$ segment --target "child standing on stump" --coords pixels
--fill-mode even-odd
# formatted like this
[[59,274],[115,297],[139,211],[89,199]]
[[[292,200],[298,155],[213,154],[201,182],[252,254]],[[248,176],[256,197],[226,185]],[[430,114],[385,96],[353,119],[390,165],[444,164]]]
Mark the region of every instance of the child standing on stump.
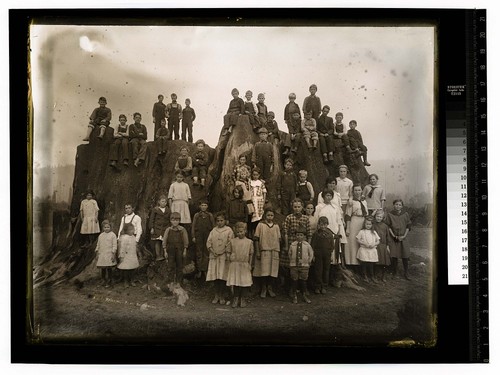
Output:
[[224,124],[222,129],[221,136],[224,136],[232,132],[232,129],[237,123],[239,116],[245,113],[245,105],[243,99],[239,98],[239,91],[235,88],[230,92],[233,98],[230,102],[226,115],[224,115],[223,120]]
[[183,268],[187,254],[187,248],[189,244],[189,240],[187,230],[180,225],[181,218],[181,214],[177,212],[172,212],[170,216],[170,227],[166,228],[163,237],[163,241],[162,243],[164,251],[164,255],[167,260],[169,279],[182,285],[183,279]]
[[196,117],[194,109],[190,106],[191,102],[188,97],[185,101],[185,107],[182,111],[182,140],[186,140],[186,132],[187,134],[187,141],[191,143],[193,142],[193,138],[192,134],[193,128],[193,123]]
[[102,139],[104,135],[106,129],[109,125],[112,117],[112,113],[110,109],[106,107],[107,101],[105,97],[100,97],[98,101],[99,107],[95,108],[90,116],[89,124],[87,129],[87,133],[83,141],[89,141],[90,135],[94,128],[98,126],[99,128],[99,133],[98,138]]
[[158,102],[154,103],[153,110],[152,108],[152,113],[154,128],[154,132],[155,138],[157,133],[157,132],[161,125],[163,119],[164,120],[165,120],[166,112],[166,105],[163,103],[164,97],[161,93],[158,96]]
[[111,231],[111,226],[109,220],[104,220],[102,223],[103,232],[99,235],[95,251],[98,257],[96,266],[101,269],[102,285],[109,287],[112,283],[112,269],[117,263],[116,259],[117,247],[117,238],[114,232]]
[[389,229],[386,223],[384,223],[384,213],[383,209],[377,209],[375,212],[375,220],[373,223],[373,227],[379,236],[380,240],[379,244],[377,247],[378,260],[377,265],[380,270],[380,278],[383,283],[387,282],[386,281],[385,275],[386,273],[387,267],[391,265],[390,248],[389,250],[388,242],[390,235]]
[[250,187],[252,190],[252,199],[254,210],[251,220],[250,230],[249,231],[252,236],[258,223],[262,218],[264,211],[264,206],[266,202],[267,190],[264,181],[260,179],[260,171],[257,167],[252,170],[252,178],[250,182]]
[[245,168],[240,168],[239,179],[235,183],[235,187],[239,186],[242,190],[243,194],[242,199],[247,204],[248,214],[249,216],[247,222],[250,223],[254,212],[255,212],[255,208],[253,203],[252,198],[253,191],[250,185],[250,176],[249,169]]
[[169,189],[168,195],[169,205],[172,212],[177,212],[181,215],[180,224],[191,224],[191,217],[189,207],[191,200],[191,192],[188,184],[183,181],[184,177],[182,173],[178,172],[175,176],[176,181],[172,183]]
[[161,261],[165,259],[163,254],[162,247],[163,235],[166,229],[170,223],[170,218],[171,212],[167,205],[167,198],[165,195],[161,195],[158,200],[158,206],[153,208],[151,212],[150,219],[150,228],[151,240],[154,244],[155,254],[156,261]]
[[110,166],[115,167],[117,165],[119,149],[121,148],[122,157],[123,161],[123,165],[128,166],[129,150],[128,146],[129,142],[129,134],[127,122],[127,117],[123,114],[119,114],[119,123],[113,135],[114,140],[110,147],[109,158],[110,162]]
[[347,134],[351,151],[352,152],[362,156],[364,165],[368,166],[372,165],[367,161],[367,147],[363,144],[363,140],[360,131],[356,130],[357,124],[356,120],[352,120],[348,123],[350,128],[347,132]]
[[201,278],[205,280],[208,267],[209,255],[206,243],[209,235],[215,225],[215,221],[212,213],[208,212],[208,201],[202,198],[199,202],[199,211],[194,215],[191,230],[192,241],[196,246],[196,267],[197,271],[196,278]]
[[267,208],[264,213],[264,219],[259,222],[254,234],[255,251],[256,255],[255,266],[252,276],[257,277],[261,280],[261,288],[260,297],[265,298],[267,292],[270,297],[275,297],[274,289],[275,281],[278,276],[279,266],[279,259],[281,235],[280,229],[278,225],[274,223],[274,212],[272,208]]
[[213,305],[219,303],[223,306],[226,302],[225,296],[226,292],[225,288],[228,272],[230,247],[230,240],[234,238],[234,234],[232,229],[225,225],[226,221],[225,214],[221,212],[216,214],[216,226],[210,233],[206,243],[209,253],[209,260],[206,281],[214,281],[215,295],[212,301]]
[[241,185],[237,185],[232,189],[233,194],[232,199],[228,202],[226,213],[230,228],[231,227],[232,229],[237,222],[241,222],[248,223],[248,208],[247,204],[243,199],[243,190]]
[[167,154],[166,153],[168,149],[168,141],[171,137],[169,130],[166,127],[166,121],[164,118],[160,120],[161,123],[156,132],[155,137],[155,142],[157,146],[158,154],[159,155]]
[[172,137],[175,133],[175,140],[179,140],[179,122],[182,118],[182,107],[177,101],[177,96],[174,92],[171,95],[171,103],[168,103],[166,107],[166,117],[168,121],[168,129]]
[[132,280],[133,273],[139,266],[139,262],[137,252],[137,246],[136,237],[134,236],[135,228],[132,223],[124,223],[122,234],[120,234],[118,242],[118,260],[119,260],[117,268],[122,270],[123,275],[124,285],[127,289],[130,285],[134,287],[137,285]]
[[284,120],[288,127],[293,114],[297,113],[300,119],[301,114],[299,105],[295,103],[296,98],[296,94],[294,93],[290,93],[288,97],[289,99],[289,103],[285,106],[284,113]]
[[292,242],[289,248],[288,253],[290,261],[291,294],[293,304],[297,303],[297,288],[299,285],[304,302],[311,303],[311,302],[307,295],[307,284],[309,269],[314,257],[314,253],[310,244],[305,241],[306,237],[306,228],[299,226],[296,231],[296,241]]
[[252,283],[251,265],[253,253],[253,243],[246,235],[247,224],[239,221],[235,226],[234,232],[235,230],[236,238],[231,238],[229,245],[229,262],[226,286],[233,287],[233,299],[232,306],[233,308],[237,307],[239,302],[240,307],[246,307],[247,303],[246,299],[247,291],[251,287]]
[[194,186],[198,185],[198,179],[200,182],[201,187],[205,187],[205,182],[207,171],[208,160],[208,156],[205,150],[205,143],[203,139],[201,139],[196,142],[195,147],[196,145],[196,150],[193,159],[193,184]]
[[[375,284],[379,282],[374,278],[374,266],[378,261],[377,245],[379,244],[380,238],[373,227],[373,217],[367,216],[364,221],[363,229],[360,230],[356,236],[356,238],[359,244],[359,248],[357,252],[357,258],[360,262],[361,270],[364,281],[368,283],[371,281]],[[370,279],[367,278],[369,274]]]
[[96,234],[100,232],[98,217],[99,208],[97,203],[95,199],[95,195],[93,191],[89,190],[86,194],[86,199],[82,200],[80,207],[80,217],[82,222],[80,232],[84,240],[82,246],[91,246],[95,239]]
[[312,84],[309,88],[310,95],[304,99],[303,105],[303,109],[302,107],[304,113],[309,112],[313,113],[312,114],[312,118],[316,120],[317,120],[321,112],[321,107],[322,109],[320,98],[316,96],[317,89],[317,85],[316,84]]
[[284,171],[282,171],[278,179],[277,184],[278,199],[280,202],[281,212],[283,215],[287,215],[291,213],[291,203],[296,197],[296,191],[298,183],[298,178],[293,169],[293,159],[287,158],[284,163]]
[[252,162],[255,168],[256,166],[261,171],[262,177],[265,182],[268,182],[270,177],[273,164],[273,148],[272,144],[267,141],[268,133],[267,129],[265,127],[261,127],[258,131],[260,141],[255,144],[253,149],[252,156]]
[[409,261],[410,251],[409,246],[405,245],[404,241],[411,228],[411,221],[408,212],[403,212],[403,202],[400,198],[393,201],[394,210],[387,214],[386,220],[387,226],[388,224],[390,234],[388,242],[391,254],[392,271],[393,279],[397,274],[398,259],[402,259],[404,270],[404,275],[405,279],[410,280],[409,273]]

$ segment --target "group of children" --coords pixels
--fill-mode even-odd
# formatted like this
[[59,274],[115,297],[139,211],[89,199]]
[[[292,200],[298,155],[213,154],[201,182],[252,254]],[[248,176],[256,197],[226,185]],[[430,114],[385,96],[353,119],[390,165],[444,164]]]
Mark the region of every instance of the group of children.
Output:
[[[283,154],[292,156],[296,153],[299,144],[303,138],[308,148],[313,151],[317,149],[319,144],[321,154],[325,163],[333,161],[335,152],[339,152],[344,146],[348,154],[355,156],[361,156],[365,166],[370,166],[367,159],[367,148],[364,144],[361,134],[357,129],[357,121],[352,119],[349,123],[349,131],[343,123],[343,114],[339,111],[335,116],[335,122],[328,116],[331,108],[327,105],[322,107],[320,98],[316,96],[317,86],[313,84],[309,87],[310,95],[305,98],[302,108],[303,120],[301,114],[301,109],[295,102],[297,96],[293,93],[289,93],[289,101],[284,110],[284,120],[288,129],[288,133],[279,131],[274,112],[267,110],[264,93],[258,93],[257,103],[252,102],[252,91],[247,91],[245,95],[246,102],[239,97],[239,91],[235,88],[231,91],[232,99],[223,120],[222,136],[228,135],[237,124],[239,116],[247,115],[254,130],[259,136],[261,143],[267,142],[280,142],[284,149]],[[268,153],[263,153],[266,158]],[[260,133],[266,133],[262,137]]]
[[[367,166],[366,150],[354,120],[349,123],[350,129],[346,133],[342,113],[337,113],[334,120],[328,116],[330,108],[322,105],[312,84],[302,107],[304,119],[292,93],[285,108],[285,118],[289,131],[286,135],[279,131],[272,112],[267,112],[264,94],[259,94],[257,105],[251,101],[252,93],[248,91],[244,102],[235,88],[224,122],[223,135],[230,134],[240,115],[247,115],[260,140],[249,155],[241,155],[234,169],[232,195],[224,211],[213,215],[206,200],[198,201],[199,211],[190,219],[191,190],[183,178],[193,174],[193,185],[205,185],[208,161],[204,140],[197,140],[195,153],[191,156],[187,147],[182,147],[175,166],[175,180],[169,188],[168,195],[159,197],[157,206],[150,212],[149,225],[155,261],[167,260],[170,279],[181,283],[189,244],[195,245],[196,278],[213,281],[215,291],[212,303],[226,304],[231,286],[233,307],[245,306],[248,289],[255,281],[259,286],[261,298],[276,296],[277,279],[288,292],[293,303],[298,303],[297,290],[306,303],[311,303],[308,294],[309,271],[312,266],[315,294],[325,294],[332,281],[331,271],[338,267],[358,266],[364,282],[386,282],[386,269],[392,266],[392,274],[396,276],[398,259],[403,259],[404,278],[409,279],[408,266],[409,250],[403,244],[411,225],[408,213],[404,212],[402,200],[394,201],[394,211],[385,213],[385,191],[378,183],[378,176],[372,174],[364,188],[347,178],[348,168],[344,165],[339,166],[339,178],[327,177],[324,189],[316,196],[305,169],[295,173],[293,157],[285,159],[283,172],[279,175],[276,188],[280,211],[286,218],[281,226],[274,222],[275,210],[267,204],[267,182],[271,174],[274,162],[271,142],[288,137],[288,150],[292,157],[302,137],[310,149],[319,147],[325,162],[331,161],[340,147],[363,156]],[[122,270],[125,286],[133,285],[131,271],[138,267],[137,244],[142,234],[141,218],[133,213],[133,207],[128,203],[116,238],[108,221],[104,220],[96,248],[104,284],[109,285],[113,266]],[[121,114],[110,153],[111,165],[116,166],[119,146],[128,155],[126,139],[130,140],[135,166],[144,160],[147,132],[139,113],[134,113],[134,124],[127,126],[125,116]],[[164,105],[161,94],[153,109],[158,154],[164,154],[173,131],[178,139],[178,122],[186,116],[185,110],[190,108],[188,100],[183,111],[174,93],[170,104]],[[100,232],[97,216],[99,208],[90,192],[81,204],[82,232],[92,244],[94,234]],[[105,129],[111,118],[111,111],[105,107],[106,98],[99,98],[100,106],[91,117],[92,125]],[[380,277],[375,277],[375,265],[380,266]],[[195,117],[194,110],[190,109],[191,127]],[[246,163],[251,158],[252,167]],[[168,130],[165,118],[169,119]]]
[[[167,142],[173,138],[180,139],[179,131],[180,121],[182,125],[182,132],[181,139],[193,143],[193,123],[196,117],[196,113],[190,105],[190,99],[185,99],[185,109],[177,101],[177,96],[174,92],[171,96],[171,103],[163,104],[164,95],[158,95],[158,102],[154,103],[152,114],[154,126],[154,138],[158,155],[165,155],[168,146]],[[136,167],[145,161],[148,134],[146,126],[141,123],[142,115],[136,111],[133,115],[133,124],[127,124],[127,117],[123,114],[119,114],[119,123],[113,133],[113,141],[110,147],[109,160],[110,166],[116,168],[121,153],[124,167],[129,165],[129,145],[131,146],[133,163]],[[91,115],[84,141],[89,141],[92,132],[97,126],[99,130],[98,139],[103,139],[107,127],[111,124],[112,113],[110,108],[106,107],[107,101],[105,97],[100,97],[98,101],[99,107],[95,108]]]
[[[225,211],[211,214],[207,200],[199,200],[199,211],[191,218],[189,207],[191,196],[189,185],[183,182],[184,176],[180,171],[169,189],[168,196],[159,196],[157,207],[151,211],[148,223],[156,261],[168,261],[169,278],[182,284],[188,246],[195,245],[196,278],[214,283],[214,296],[211,302],[244,307],[249,288],[256,282],[261,297],[276,296],[277,280],[288,291],[292,302],[297,303],[299,293],[305,303],[311,303],[308,291],[309,272],[313,274],[312,284],[315,294],[325,294],[334,280],[336,267],[350,267],[358,270],[364,282],[386,282],[387,268],[391,267],[392,275],[397,275],[398,258],[403,260],[404,278],[409,279],[408,267],[409,251],[404,241],[412,225],[408,213],[403,211],[403,203],[400,199],[393,201],[394,211],[385,213],[385,193],[375,174],[369,176],[369,184],[362,188],[347,177],[347,166],[339,166],[339,177],[327,179],[324,187],[315,200],[314,191],[307,184],[307,172],[301,171],[297,178],[292,170],[293,160],[287,159],[280,187],[281,209],[285,217],[281,226],[274,222],[275,210],[265,203],[267,191],[257,168],[250,170],[243,156],[235,170],[235,183],[232,200],[228,203]],[[96,249],[98,256],[97,266],[102,269],[103,284],[109,285],[111,281],[111,269],[115,266],[122,271],[125,286],[133,285],[132,270],[138,268],[137,244],[142,234],[142,219],[133,212],[133,206],[127,203],[116,238],[107,219],[101,223],[103,231],[98,238]],[[91,191],[81,205],[82,234],[91,235],[99,231],[97,216],[98,207]],[[299,189],[300,183],[305,183],[305,188]]]

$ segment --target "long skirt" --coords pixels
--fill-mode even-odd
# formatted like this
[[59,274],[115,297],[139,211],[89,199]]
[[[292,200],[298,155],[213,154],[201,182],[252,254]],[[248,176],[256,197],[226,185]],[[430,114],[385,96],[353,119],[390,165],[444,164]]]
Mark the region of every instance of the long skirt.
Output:
[[279,262],[280,264],[279,250],[262,250],[260,254],[261,254],[260,259],[255,259],[255,264],[253,272],[253,276],[258,277],[263,277],[267,276],[278,277]]
[[351,219],[349,229],[350,233],[348,237],[347,244],[345,247],[345,260],[347,265],[358,265],[359,263],[357,256],[359,245],[357,241],[356,237],[360,230],[363,228],[364,218],[360,216],[352,216]]
[[212,254],[210,254],[210,258],[209,260],[206,281],[221,280],[227,280],[228,270],[229,266],[229,262],[226,258],[225,252],[224,254],[220,255],[216,257]]

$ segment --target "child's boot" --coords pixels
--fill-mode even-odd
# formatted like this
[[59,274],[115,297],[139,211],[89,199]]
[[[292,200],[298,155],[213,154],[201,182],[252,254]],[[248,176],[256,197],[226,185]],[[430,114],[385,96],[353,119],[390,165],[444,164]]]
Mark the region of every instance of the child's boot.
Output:
[[323,155],[323,159],[324,163],[327,163],[328,162],[328,158],[327,153],[324,153]]
[[311,141],[310,138],[305,138],[308,149],[312,149]]
[[366,152],[361,155],[363,155],[364,163],[365,166],[372,166],[370,165],[372,164],[368,163],[367,158],[367,154]]
[[318,140],[314,139],[312,141],[312,147],[314,151],[317,147]]
[[202,186],[200,187],[204,187],[205,185],[205,179],[202,178],[201,181],[200,185]]
[[268,286],[267,284],[267,289],[269,296],[273,298],[277,296],[276,295],[273,290],[272,281],[269,281]]
[[265,298],[266,296],[267,291],[267,287],[265,283],[266,282],[262,282],[261,290],[260,295],[261,298]]
[[116,167],[116,160],[112,160],[109,165],[114,168]]
[[215,295],[212,301],[212,304],[217,304],[219,301],[219,293],[215,293]]
[[298,281],[296,280],[292,280],[291,283],[290,296],[292,299],[292,301],[294,304],[298,303],[297,298],[297,285]]
[[328,154],[328,158],[331,162],[332,160],[333,162],[334,158],[333,152],[329,152]]
[[198,177],[193,177],[193,186],[197,186],[198,184]]
[[408,258],[404,258],[402,259],[404,270],[404,276],[406,280],[411,280],[411,278],[409,276],[409,271],[408,273],[409,266],[409,262]]
[[126,166],[128,166],[129,165],[128,160],[129,159],[124,159],[123,161],[123,165]]
[[243,308],[247,306],[246,295],[245,288],[239,288],[240,290],[240,307],[242,307]]
[[100,126],[100,135],[99,133],[98,138],[102,139],[104,135],[106,127],[104,126]]
[[92,127],[88,126],[87,128],[87,132],[85,138],[84,137],[83,141],[89,141],[90,135],[93,129]]
[[305,302],[309,304],[312,301],[308,298],[307,293],[307,281],[305,280],[300,280],[301,288],[300,288],[302,293],[302,297],[304,301]]

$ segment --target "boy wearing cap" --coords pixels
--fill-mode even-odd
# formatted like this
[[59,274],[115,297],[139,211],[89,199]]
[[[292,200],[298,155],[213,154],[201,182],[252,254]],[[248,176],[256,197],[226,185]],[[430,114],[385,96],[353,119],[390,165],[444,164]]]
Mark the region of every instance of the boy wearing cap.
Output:
[[258,167],[262,174],[262,179],[266,182],[269,180],[273,163],[273,149],[272,144],[267,141],[268,135],[268,131],[265,127],[261,127],[258,131],[260,141],[255,144],[252,153],[252,162],[254,167]]
[[99,107],[95,108],[92,113],[89,119],[90,119],[87,130],[86,136],[82,141],[89,141],[89,138],[92,131],[96,126],[99,126],[100,130],[98,138],[102,139],[104,135],[105,129],[109,126],[112,116],[111,109],[106,107],[107,101],[105,97],[100,97],[98,101]]
[[307,284],[309,269],[314,257],[314,253],[310,244],[305,241],[306,235],[306,228],[302,226],[299,226],[296,231],[296,241],[292,242],[289,248],[288,253],[290,261],[291,296],[293,304],[297,304],[297,287],[299,286],[304,302],[311,303],[311,302],[307,295]]
[[316,120],[316,122],[321,112],[321,107],[322,109],[320,98],[316,96],[317,88],[316,84],[312,84],[309,88],[310,96],[309,96],[304,99],[303,106],[302,111],[303,109],[304,115],[307,111],[312,113],[312,118]]
[[238,89],[234,88],[231,92],[233,99],[229,102],[229,107],[226,114],[223,118],[224,125],[223,126],[221,135],[224,136],[232,132],[232,127],[236,125],[238,120],[239,116],[245,113],[245,105],[243,99],[239,98],[239,93]]
[[205,181],[207,170],[208,160],[208,156],[205,150],[205,143],[203,139],[200,139],[195,142],[196,150],[192,159],[193,163],[192,174],[193,172],[193,185],[198,185],[198,179],[200,179],[200,183],[201,187],[205,187]]

